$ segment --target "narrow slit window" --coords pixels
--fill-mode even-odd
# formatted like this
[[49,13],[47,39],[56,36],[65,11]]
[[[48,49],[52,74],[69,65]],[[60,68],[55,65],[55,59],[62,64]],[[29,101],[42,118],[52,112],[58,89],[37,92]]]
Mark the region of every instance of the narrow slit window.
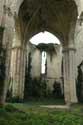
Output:
[[41,66],[41,74],[45,74],[46,72],[46,64],[47,56],[45,51],[43,51],[42,53],[42,57],[41,61],[42,59]]

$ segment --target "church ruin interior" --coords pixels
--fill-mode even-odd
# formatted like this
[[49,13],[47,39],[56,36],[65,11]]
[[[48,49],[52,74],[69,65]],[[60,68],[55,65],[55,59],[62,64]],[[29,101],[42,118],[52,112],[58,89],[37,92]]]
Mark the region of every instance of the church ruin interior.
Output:
[[[44,96],[45,98],[49,94],[53,94],[57,98],[63,98],[66,104],[70,104],[75,103],[83,99],[83,5],[83,1],[81,0],[24,0],[0,0],[0,57],[0,79],[1,83],[0,88],[1,92],[0,93],[1,95],[0,99],[3,103],[5,99],[6,101],[7,96],[11,98],[26,99],[28,100],[28,96],[32,96],[33,95],[41,97]],[[45,32],[51,36],[56,37],[59,43],[46,43],[44,42],[48,41],[44,35]],[[38,41],[33,42],[33,38],[40,34],[43,34]],[[53,40],[49,38],[49,41]]]

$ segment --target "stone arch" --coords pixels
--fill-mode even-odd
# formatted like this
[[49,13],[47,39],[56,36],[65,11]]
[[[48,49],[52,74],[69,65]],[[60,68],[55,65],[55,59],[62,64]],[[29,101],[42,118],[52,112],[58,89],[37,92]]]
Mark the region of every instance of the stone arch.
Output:
[[[28,3],[27,5],[28,10],[25,10],[26,8],[25,2],[18,0],[17,6],[18,6],[16,10],[17,14],[16,14],[18,19],[19,18],[21,22],[18,23],[20,23],[20,27],[22,31],[22,38],[21,40],[22,44],[13,48],[12,51],[16,57],[16,60],[20,60],[18,64],[18,66],[15,63],[14,67],[17,71],[17,76],[14,76],[14,82],[16,82],[14,86],[14,96],[18,96],[19,98],[23,98],[24,86],[24,75],[26,74],[23,74],[25,70],[25,49],[26,43],[29,39],[31,37],[41,31],[47,30],[48,31],[58,36],[64,44],[64,48],[63,52],[64,56],[64,84],[65,91],[64,89],[65,95],[65,100],[68,104],[77,102],[75,84],[75,74],[74,69],[75,57],[74,38],[74,34],[75,26],[77,18],[77,8],[76,4],[74,0],[69,1],[71,0],[55,1],[51,0],[49,1],[51,2],[47,2],[47,6],[46,3],[41,6],[41,3],[36,3],[40,6],[33,6],[35,5],[33,1],[32,0],[31,6],[28,6]],[[64,4],[60,3],[57,2],[64,2]],[[23,72],[20,76],[20,72],[22,72],[23,69]],[[46,16],[43,18],[42,14]],[[19,85],[21,86],[19,91]],[[51,3],[52,2],[54,2],[54,5]],[[21,66],[22,67],[21,71],[20,68]],[[56,5],[58,6],[55,7],[55,4]],[[18,67],[19,67],[18,69],[15,68]],[[25,6],[24,7],[24,8],[21,7]],[[47,8],[48,5],[49,8]],[[56,13],[57,11],[58,13],[58,14]],[[41,17],[38,16],[41,15]],[[25,18],[28,17],[28,19]],[[13,59],[14,57],[14,56],[12,57]],[[38,2],[37,0],[35,1]],[[33,15],[36,14],[35,16]],[[16,89],[17,86],[17,91]],[[26,1],[28,2],[28,0]],[[67,13],[66,11],[67,9]],[[22,54],[22,58],[21,56]],[[23,63],[23,67],[22,65]],[[73,87],[73,91],[72,89]],[[46,6],[46,9],[45,7]]]
[[[25,0],[16,0],[16,4],[15,2],[16,6],[16,11],[18,15],[19,11],[19,10],[24,1]],[[78,0],[70,0],[73,1],[75,3],[76,7],[77,7],[79,3]],[[78,10],[77,9],[77,11],[78,11]]]
[[[66,28],[70,30],[65,32],[67,32],[67,34],[64,33],[64,31],[60,31],[59,26],[57,31],[57,27],[56,25],[54,30],[54,27],[52,25],[47,24],[47,26],[41,26],[43,27],[37,26],[35,26],[35,24],[31,22],[32,24],[29,25],[27,20],[27,24],[24,25],[26,25],[26,29],[24,29],[24,34],[26,34],[24,37],[26,37],[26,39],[27,39],[32,36],[36,34],[41,31],[46,30],[50,32],[50,31],[54,33],[52,34],[58,34],[59,37],[63,40],[67,42],[69,38],[68,39],[69,35],[68,37],[67,35],[69,31],[70,33],[70,37],[72,33],[71,34],[72,30],[74,35],[75,26],[77,18],[78,13],[77,8],[76,1],[72,0],[70,1],[72,2],[68,1],[69,2],[65,4],[71,4],[68,6],[72,6],[71,9],[72,7],[71,12],[69,8],[70,13],[73,13],[69,15],[70,20],[64,19],[62,19],[61,15],[57,16],[56,19],[56,21],[57,19],[59,23],[57,24],[59,25],[63,25],[61,22],[63,21],[64,24],[65,22],[63,20],[66,20],[67,23],[68,21],[71,22],[70,26]],[[38,22],[39,21],[41,25],[43,22],[39,20],[37,20],[38,15],[39,17],[38,12],[33,20],[35,20],[32,22]],[[25,2],[22,2],[20,5],[18,13],[18,15],[21,13],[23,12],[19,10],[21,10],[23,5],[24,5]],[[30,16],[28,11],[28,9],[26,13],[28,13],[27,17],[30,18]],[[53,23],[55,22],[52,22],[52,20],[54,20],[53,18],[50,23],[49,21],[50,24]],[[34,11],[39,11],[40,7],[39,8]],[[57,11],[58,12],[58,9],[54,9]],[[62,0],[65,1],[66,3],[66,0]],[[56,12],[55,15],[53,16],[56,16]],[[64,27],[61,28],[64,29]],[[32,17],[34,14],[33,12],[33,14]],[[32,26],[32,30],[31,28]],[[59,11],[61,13],[60,11],[62,10]],[[49,14],[49,11],[48,12]],[[27,34],[27,37],[26,36]],[[72,36],[73,38],[73,35]],[[61,38],[62,37],[64,38]]]

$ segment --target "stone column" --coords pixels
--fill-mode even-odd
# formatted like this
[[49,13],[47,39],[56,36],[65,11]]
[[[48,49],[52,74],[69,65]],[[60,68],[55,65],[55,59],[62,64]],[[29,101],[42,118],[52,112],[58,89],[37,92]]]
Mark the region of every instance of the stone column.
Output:
[[77,103],[76,89],[75,76],[75,51],[77,51],[73,48],[67,48],[63,50],[63,66],[64,70],[63,68],[64,72],[64,95],[66,104]]
[[23,99],[24,95],[24,88],[25,74],[25,61],[26,63],[25,59],[26,55],[26,50],[21,47],[15,47],[11,49],[13,50],[12,51],[11,56],[12,54],[11,59],[11,69],[10,67],[11,71],[10,69],[11,79],[12,92],[12,96],[16,98]]

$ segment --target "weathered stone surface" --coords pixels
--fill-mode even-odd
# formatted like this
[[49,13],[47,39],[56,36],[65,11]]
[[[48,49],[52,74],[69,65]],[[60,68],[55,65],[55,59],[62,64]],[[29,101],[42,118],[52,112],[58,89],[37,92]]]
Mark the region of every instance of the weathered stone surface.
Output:
[[[4,32],[3,41],[3,46],[7,48],[7,56],[6,73],[7,81],[8,81],[12,74],[12,76],[14,80],[13,94],[14,96],[18,96],[23,99],[23,94],[25,71],[25,54],[26,42],[30,40],[28,39],[31,37],[35,34],[42,31],[46,30],[53,33],[54,35],[59,36],[60,39],[62,44],[63,49],[65,49],[65,47],[72,47],[74,44],[74,49],[76,46],[76,64],[75,61],[75,56],[73,50],[66,50],[68,51],[67,56],[65,52],[65,60],[64,58],[65,64],[64,62],[65,72],[64,78],[65,84],[65,97],[66,103],[75,103],[77,102],[76,93],[75,81],[77,74],[76,68],[80,63],[83,59],[83,25],[80,25],[79,20],[80,22],[80,15],[83,10],[83,0],[63,0],[59,2],[62,2],[58,4],[58,1],[54,0],[49,0],[43,1],[43,5],[42,3],[36,0],[36,3],[38,4],[34,4],[34,1],[26,0],[23,4],[23,0],[0,0],[0,25],[4,27],[5,28]],[[58,75],[56,75],[57,77],[62,74],[60,74],[60,68],[61,64],[57,66],[57,62],[59,61],[60,63],[61,58],[57,58],[53,57],[52,67],[50,63],[48,65],[48,75],[55,77],[54,73]],[[40,67],[40,53],[37,49],[32,55],[33,55],[33,59],[32,64],[36,62],[35,66],[32,71],[32,75],[38,76],[41,68]],[[58,74],[54,69],[55,69],[59,70]],[[52,68],[52,72],[51,73],[50,67]],[[37,59],[34,57],[37,56]]]

